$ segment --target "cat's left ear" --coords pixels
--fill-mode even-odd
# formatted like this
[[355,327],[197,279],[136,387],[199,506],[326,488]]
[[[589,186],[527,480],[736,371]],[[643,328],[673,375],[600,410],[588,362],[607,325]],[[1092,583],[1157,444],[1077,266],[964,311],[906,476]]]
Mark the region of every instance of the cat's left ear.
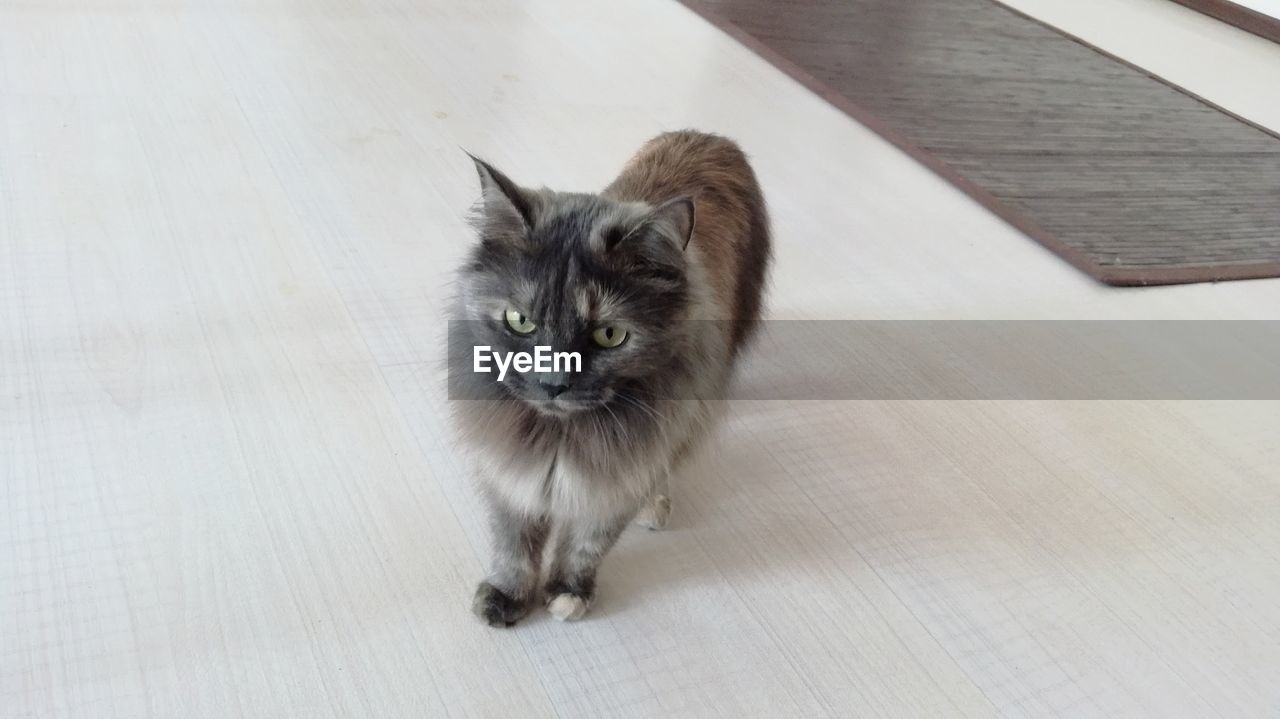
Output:
[[644,236],[651,236],[656,233],[665,240],[664,245],[672,245],[682,251],[686,248],[691,238],[695,223],[695,208],[693,200],[688,197],[681,197],[666,202],[653,209],[627,232],[618,235],[607,241],[606,248],[610,250],[619,245],[628,245],[642,241]]
[[663,231],[672,239],[676,241],[681,250],[686,249],[692,235],[696,220],[695,206],[691,197],[680,197],[662,204],[654,210],[651,216],[651,221],[657,230]]

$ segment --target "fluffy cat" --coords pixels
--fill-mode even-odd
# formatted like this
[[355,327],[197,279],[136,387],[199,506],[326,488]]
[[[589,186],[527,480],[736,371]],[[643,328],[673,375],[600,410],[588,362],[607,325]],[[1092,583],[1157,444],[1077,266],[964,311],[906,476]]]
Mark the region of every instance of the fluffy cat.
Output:
[[[582,618],[594,597],[596,571],[603,557],[634,518],[654,529],[665,525],[670,508],[667,483],[671,470],[709,433],[736,360],[758,322],[770,251],[766,206],[747,158],[732,141],[715,135],[685,131],[663,134],[646,143],[611,184],[598,195],[523,188],[485,162],[475,159],[483,193],[474,219],[479,241],[459,274],[459,294],[450,325],[450,377],[456,427],[490,511],[493,540],[492,571],[476,590],[472,610],[491,626],[510,626],[526,614],[541,595],[556,619]],[[508,372],[501,382],[493,372],[474,372],[472,348],[485,345],[499,352],[532,352],[535,345],[579,353],[581,366],[577,372]]]

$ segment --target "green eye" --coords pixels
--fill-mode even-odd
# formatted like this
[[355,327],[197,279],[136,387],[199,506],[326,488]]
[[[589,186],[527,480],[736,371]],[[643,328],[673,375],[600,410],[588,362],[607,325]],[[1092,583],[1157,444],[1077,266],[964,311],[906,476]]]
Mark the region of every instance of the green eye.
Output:
[[512,308],[507,308],[505,315],[505,319],[509,327],[515,332],[519,334],[526,335],[533,333],[538,327],[532,322],[522,313]]
[[628,337],[628,333],[625,329],[614,327],[602,327],[593,331],[592,336],[593,340],[600,346],[604,348],[615,348],[621,345]]

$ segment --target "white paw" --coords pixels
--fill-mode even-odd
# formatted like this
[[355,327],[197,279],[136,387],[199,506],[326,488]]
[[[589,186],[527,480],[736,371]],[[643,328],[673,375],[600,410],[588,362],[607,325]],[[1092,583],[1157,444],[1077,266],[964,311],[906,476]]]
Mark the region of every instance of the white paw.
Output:
[[669,497],[659,494],[652,497],[639,512],[636,518],[636,523],[651,530],[661,530],[667,526],[671,510],[671,501]]
[[555,596],[548,604],[546,609],[559,621],[574,621],[583,617],[587,611],[587,604],[582,598],[572,594],[565,593]]

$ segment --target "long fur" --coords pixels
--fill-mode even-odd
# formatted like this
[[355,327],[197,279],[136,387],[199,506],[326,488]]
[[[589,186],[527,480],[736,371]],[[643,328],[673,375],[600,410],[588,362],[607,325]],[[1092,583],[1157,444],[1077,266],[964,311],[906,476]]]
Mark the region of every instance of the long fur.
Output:
[[[523,189],[487,164],[477,161],[483,193],[474,222],[479,241],[460,275],[460,294],[451,319],[451,385],[459,443],[473,463],[476,479],[495,516],[494,571],[477,593],[476,611],[494,625],[513,623],[533,600],[546,535],[557,545],[547,580],[549,608],[577,619],[593,597],[595,566],[629,520],[647,503],[663,501],[668,473],[709,433],[738,355],[758,321],[770,250],[765,206],[751,168],[734,142],[712,135],[687,131],[661,135],[646,144],[610,186],[597,195]],[[575,411],[549,413],[539,406],[541,377],[530,373],[498,383],[492,375],[472,373],[470,347],[483,344],[505,351],[528,349],[533,342],[584,354],[583,373],[554,381],[572,383],[563,403]],[[622,347],[605,350],[590,343],[590,328],[608,323],[626,326],[630,334]],[[506,309],[517,306],[540,326],[535,337],[520,337],[504,326]]]

